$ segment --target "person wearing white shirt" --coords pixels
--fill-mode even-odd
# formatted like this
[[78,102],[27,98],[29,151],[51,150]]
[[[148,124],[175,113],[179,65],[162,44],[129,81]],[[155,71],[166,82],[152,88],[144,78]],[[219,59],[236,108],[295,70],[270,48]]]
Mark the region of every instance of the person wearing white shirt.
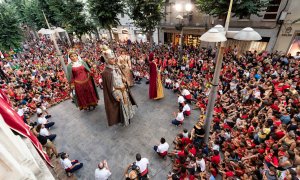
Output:
[[43,114],[39,114],[37,115],[38,117],[37,123],[39,124],[43,124],[46,128],[49,128],[55,124],[54,122],[49,122],[45,117]]
[[184,107],[183,105],[183,114],[186,116],[190,116],[191,114],[191,109],[187,103],[183,103]]
[[154,146],[154,149],[161,157],[165,157],[167,155],[169,147],[169,145],[166,141],[165,138],[162,137],[160,141],[160,145],[156,146]]
[[106,160],[103,161],[98,164],[98,168],[95,171],[95,180],[107,180],[111,175],[112,174],[111,171],[110,171]]
[[192,97],[190,91],[186,89],[183,89],[181,93],[181,94],[185,99],[188,103],[192,103],[191,102]]
[[39,107],[37,107],[36,112],[38,114],[42,114],[43,112],[43,110]]
[[48,130],[43,124],[39,124],[38,126],[37,124],[36,130],[40,135],[45,137],[51,141],[52,141],[56,138],[56,134],[51,134]]
[[136,166],[140,167],[139,168],[140,174],[140,178],[146,178],[148,173],[148,169],[149,161],[147,158],[141,158],[141,156],[138,152],[138,154],[136,154],[136,163],[135,161]]
[[24,114],[24,109],[20,106],[17,111],[18,115],[23,118]]
[[178,100],[177,101],[179,105],[179,107],[183,107],[184,105],[183,104],[185,101],[184,97],[179,94],[178,95]]
[[206,168],[205,160],[204,159],[202,155],[203,154],[199,154],[196,158],[196,162],[197,166],[200,170],[201,172],[205,172]]
[[176,79],[174,86],[173,87],[173,91],[174,93],[179,92],[179,88],[180,86],[178,81]]
[[67,173],[68,176],[71,176],[71,172],[72,173],[78,170],[83,167],[83,163],[79,163],[79,161],[77,160],[72,160],[72,162],[69,158],[69,155],[66,153],[62,153],[61,156],[61,163],[63,167]]
[[179,110],[177,114],[177,116],[175,112],[174,111],[175,118],[171,123],[177,126],[182,124],[184,120],[184,118],[183,109],[181,108],[179,108]]
[[170,78],[168,76],[165,80],[165,88],[170,89],[171,89],[171,84],[172,82]]

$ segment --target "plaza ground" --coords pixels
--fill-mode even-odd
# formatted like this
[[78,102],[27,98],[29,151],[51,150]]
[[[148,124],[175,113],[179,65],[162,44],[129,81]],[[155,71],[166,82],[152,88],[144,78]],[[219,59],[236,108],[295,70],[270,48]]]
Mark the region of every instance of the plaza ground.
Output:
[[170,151],[174,148],[172,142],[177,134],[185,128],[190,130],[198,119],[200,112],[193,109],[191,117],[186,118],[183,126],[179,127],[172,126],[170,122],[174,117],[173,112],[178,111],[177,96],[170,90],[164,89],[165,98],[157,101],[148,100],[148,86],[143,82],[139,85],[135,85],[131,90],[134,97],[138,104],[138,108],[134,117],[129,127],[123,127],[119,125],[108,127],[106,117],[102,90],[99,89],[100,99],[98,107],[93,112],[79,111],[72,102],[68,100],[49,109],[49,111],[52,116],[51,120],[55,122],[55,126],[49,130],[57,135],[55,143],[60,153],[62,151],[69,153],[71,159],[77,159],[83,163],[84,167],[74,174],[78,179],[89,180],[93,180],[95,168],[100,160],[106,159],[112,172],[111,180],[118,180],[124,179],[124,172],[129,163],[135,162],[135,153],[141,153],[142,157],[148,158],[150,162],[150,178],[156,180],[165,180],[168,173],[171,169],[171,162],[169,157],[165,160],[158,157],[153,150],[153,146],[159,144],[160,137],[165,137],[170,146]]

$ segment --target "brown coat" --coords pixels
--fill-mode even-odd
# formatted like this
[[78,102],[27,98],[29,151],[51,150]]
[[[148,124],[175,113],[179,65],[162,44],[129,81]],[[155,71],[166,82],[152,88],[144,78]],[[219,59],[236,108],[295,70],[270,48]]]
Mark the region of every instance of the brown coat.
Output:
[[[124,120],[123,114],[121,110],[121,106],[120,102],[116,101],[114,97],[113,96],[113,82],[112,69],[107,67],[106,67],[104,71],[102,72],[103,86],[103,90],[105,107],[108,123],[109,126],[111,126],[115,124],[122,123],[124,122],[123,118]],[[130,90],[128,88],[129,97],[131,101],[132,105],[136,105],[136,103],[131,94]]]

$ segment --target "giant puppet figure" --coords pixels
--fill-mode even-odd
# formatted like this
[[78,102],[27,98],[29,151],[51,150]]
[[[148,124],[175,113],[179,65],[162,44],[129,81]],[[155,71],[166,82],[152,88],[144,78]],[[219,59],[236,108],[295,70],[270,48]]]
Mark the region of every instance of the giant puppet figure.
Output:
[[131,70],[132,69],[131,64],[130,56],[128,55],[126,55],[125,50],[121,50],[121,54],[118,58],[117,63],[120,69],[125,76],[128,86],[130,86],[130,87],[134,85],[133,76]]
[[164,97],[163,88],[161,78],[160,71],[158,67],[157,62],[155,62],[154,55],[152,51],[149,55],[149,65],[150,69],[149,88],[149,98],[152,99],[156,99],[154,100],[160,99]]
[[106,113],[109,127],[115,124],[121,123],[125,126],[128,126],[130,124],[130,120],[133,116],[135,114],[134,107],[136,103],[132,96],[127,84],[126,78],[122,73],[120,69],[116,65],[116,61],[117,57],[115,57],[113,51],[106,46],[103,46],[102,49],[104,58],[106,63],[106,67],[102,73],[103,85],[104,100]]
[[73,99],[76,105],[80,110],[84,109],[85,110],[94,110],[97,105],[99,98],[97,90],[90,72],[91,71],[86,62],[83,61],[74,51],[70,51],[69,54],[69,59],[72,61],[68,64],[67,69],[67,77],[72,89],[73,93]]

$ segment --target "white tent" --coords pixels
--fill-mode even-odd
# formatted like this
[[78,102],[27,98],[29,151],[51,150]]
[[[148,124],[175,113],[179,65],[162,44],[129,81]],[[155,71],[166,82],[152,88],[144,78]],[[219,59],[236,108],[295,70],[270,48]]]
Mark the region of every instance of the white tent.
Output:
[[41,28],[38,32],[39,34],[46,35],[50,35],[55,33],[55,31],[49,29]]
[[60,38],[59,32],[60,33],[64,33],[67,38],[69,46],[70,44],[71,46],[71,42],[68,35],[67,31],[62,28],[58,27],[55,29],[54,30]]
[[67,31],[59,27],[58,27],[54,30],[58,33],[62,32],[66,32]]

